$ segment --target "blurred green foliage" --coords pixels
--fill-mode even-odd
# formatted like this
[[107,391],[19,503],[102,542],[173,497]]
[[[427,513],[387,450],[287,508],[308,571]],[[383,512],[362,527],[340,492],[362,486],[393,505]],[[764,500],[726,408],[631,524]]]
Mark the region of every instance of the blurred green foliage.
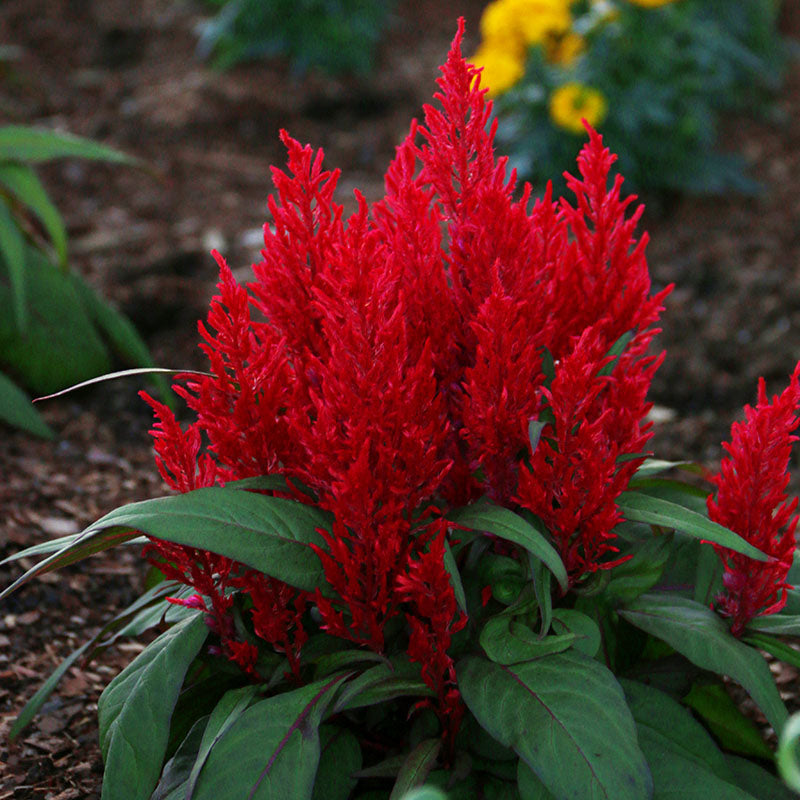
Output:
[[152,362],[147,346],[128,319],[100,297],[80,276],[68,269],[67,232],[62,218],[36,174],[33,165],[55,159],[73,157],[140,166],[138,161],[120,152],[86,139],[25,126],[11,125],[0,127],[0,306],[4,311],[0,316],[0,420],[43,437],[53,434],[33,407],[24,389],[35,394],[48,394],[110,370],[113,355],[134,366],[150,366]]
[[394,3],[368,0],[205,0],[219,9],[217,15],[204,26],[198,47],[201,57],[208,58],[219,68],[227,68],[238,62],[276,56],[286,56],[297,71],[319,68],[328,73],[368,73],[372,68],[375,49]]
[[[785,52],[777,32],[775,0],[740,0],[722,3],[715,0],[584,0],[568,4],[569,28],[549,31],[543,40],[526,48],[520,78],[506,91],[496,92],[496,110],[499,121],[498,142],[511,155],[511,164],[536,185],[569,168],[585,134],[579,123],[584,115],[603,134],[606,144],[619,155],[619,169],[634,189],[659,192],[722,193],[729,190],[754,191],[758,185],[746,175],[745,160],[717,137],[720,114],[767,109],[769,95],[779,87]],[[552,101],[563,86],[580,87],[591,94],[576,102],[573,115],[576,125],[564,125],[563,98],[560,116]],[[492,52],[485,40],[476,58],[487,62],[485,81],[492,87]],[[572,52],[564,59],[563,45],[568,41]],[[585,98],[599,98],[592,107]]]

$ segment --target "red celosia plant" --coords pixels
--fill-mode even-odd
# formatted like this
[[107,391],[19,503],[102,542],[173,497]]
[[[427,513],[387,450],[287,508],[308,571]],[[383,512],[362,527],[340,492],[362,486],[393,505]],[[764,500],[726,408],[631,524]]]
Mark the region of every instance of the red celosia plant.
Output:
[[740,636],[748,622],[759,615],[773,614],[785,607],[790,586],[787,580],[796,547],[795,534],[798,518],[796,497],[790,503],[785,492],[790,479],[788,469],[792,444],[799,437],[792,435],[800,423],[800,387],[798,383],[799,363],[787,388],[769,402],[763,378],[759,384],[757,406],[745,408],[746,420],[732,424],[731,442],[723,445],[729,456],[722,460],[720,472],[710,478],[717,488],[717,495],[708,499],[709,518],[736,532],[771,557],[765,565],[739,553],[716,545],[724,566],[724,593],[719,597],[720,610],[731,619],[733,633]]
[[[273,170],[272,222],[251,284],[240,286],[219,254],[219,292],[200,331],[211,372],[186,374],[176,389],[196,418],[184,429],[167,406],[147,397],[158,418],[153,431],[158,469],[175,494],[113,511],[17,581],[144,533],[144,554],[163,580],[109,626],[131,634],[166,620],[170,626],[107,688],[99,705],[107,798],[399,798],[422,782],[462,797],[609,797],[634,800],[698,789],[713,797],[781,797],[782,786],[765,770],[748,762],[748,790],[736,788],[743,770],[712,741],[714,715],[690,716],[683,700],[706,690],[710,672],[725,673],[748,689],[776,731],[787,715],[758,647],[787,656],[773,633],[798,633],[796,619],[780,611],[792,598],[790,566],[796,516],[784,493],[790,435],[797,423],[798,379],[771,405],[764,396],[735,434],[708,510],[718,525],[697,511],[697,490],[662,474],[675,465],[649,459],[648,387],[662,358],[651,349],[667,287],[653,294],[645,260],[646,237],[634,233],[642,213],[611,173],[614,157],[590,127],[567,198],[532,199],[493,151],[494,128],[479,71],[462,59],[460,27],[439,81],[438,108],[426,107],[424,124],[414,123],[387,172],[385,198],[370,205],[360,194],[350,218],[333,199],[338,173],[323,169],[322,155],[282,134],[289,170]],[[766,747],[734,710],[723,745],[760,757]],[[733,634],[708,603],[720,591],[720,612],[732,620]],[[15,731],[30,717],[46,690],[25,713]]]

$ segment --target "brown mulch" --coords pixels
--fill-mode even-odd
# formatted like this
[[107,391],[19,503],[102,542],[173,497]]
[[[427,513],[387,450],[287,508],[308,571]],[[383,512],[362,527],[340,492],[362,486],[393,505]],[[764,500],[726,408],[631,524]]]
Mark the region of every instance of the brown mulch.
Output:
[[[467,17],[470,46],[474,46],[482,1],[399,2],[394,27],[381,48],[376,73],[368,82],[311,75],[300,81],[281,61],[244,66],[216,74],[194,59],[195,28],[203,13],[202,6],[176,0],[4,0],[0,6],[0,41],[21,48],[11,78],[0,84],[0,121],[39,122],[105,141],[145,159],[159,174],[79,162],[52,164],[41,172],[69,227],[72,265],[132,317],[163,367],[202,368],[195,326],[215,289],[216,269],[207,251],[216,246],[241,276],[257,254],[270,184],[269,166],[284,162],[278,129],[325,149],[329,165],[344,168],[338,200],[349,203],[356,185],[371,199],[382,193],[382,174],[411,118],[429,98],[460,13]],[[654,284],[677,283],[664,316],[662,342],[668,353],[652,394],[665,421],[657,425],[655,451],[665,458],[687,457],[714,463],[731,421],[754,396],[757,377],[763,374],[777,391],[800,355],[800,70],[796,63],[789,72],[774,118],[729,120],[724,139],[746,154],[765,189],[758,197],[683,199],[665,215],[645,214]],[[123,548],[32,583],[0,605],[0,798],[98,798],[102,767],[97,743],[96,700],[103,686],[142,646],[130,642],[84,668],[72,668],[41,714],[12,746],[5,735],[17,712],[54,667],[142,589],[143,569],[133,550]],[[77,531],[115,506],[163,493],[149,446],[150,411],[135,395],[141,384],[129,380],[98,387],[43,404],[43,413],[58,435],[56,442],[41,442],[6,429],[0,430],[0,559],[35,542]],[[17,565],[0,566],[0,587],[20,574]],[[792,697],[792,681],[781,686]]]

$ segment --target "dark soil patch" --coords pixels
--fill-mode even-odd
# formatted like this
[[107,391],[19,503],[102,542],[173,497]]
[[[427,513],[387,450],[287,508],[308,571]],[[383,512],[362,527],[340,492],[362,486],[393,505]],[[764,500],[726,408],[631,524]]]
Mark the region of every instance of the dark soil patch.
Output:
[[[146,337],[160,366],[203,367],[195,326],[215,289],[216,269],[207,251],[217,247],[243,277],[257,254],[270,185],[269,165],[285,161],[277,131],[285,127],[297,138],[325,148],[329,165],[344,168],[338,200],[349,204],[356,185],[371,199],[382,193],[382,174],[410,121],[429,98],[460,13],[468,17],[468,48],[474,47],[482,1],[400,2],[394,26],[381,49],[377,73],[367,82],[310,76],[300,82],[283,63],[250,64],[219,75],[194,60],[195,28],[203,10],[180,0],[5,0],[0,7],[0,41],[22,48],[10,78],[0,85],[0,119],[42,123],[103,140],[139,156],[156,167],[158,178],[140,171],[74,162],[49,166],[42,174],[70,228],[72,265],[131,316]],[[755,395],[757,376],[764,375],[773,389],[780,389],[800,356],[800,68],[792,66],[772,120],[729,120],[724,135],[732,147],[745,151],[765,189],[758,197],[683,199],[667,214],[646,213],[644,226],[651,231],[650,261],[654,284],[677,283],[664,316],[661,342],[669,354],[654,384],[653,397],[666,421],[657,423],[655,449],[660,456],[715,462],[731,422]],[[100,689],[142,646],[132,643],[83,669],[73,668],[40,717],[12,747],[5,735],[18,710],[52,668],[140,590],[143,570],[133,552],[121,550],[35,582],[0,607],[0,798],[98,798],[102,766],[96,742],[95,705]],[[147,439],[151,413],[136,396],[139,384],[129,380],[47,403],[43,412],[60,437],[56,443],[42,443],[8,430],[0,431],[0,558],[41,540],[78,530],[114,507],[163,492]],[[0,586],[20,573],[14,565],[0,568]]]

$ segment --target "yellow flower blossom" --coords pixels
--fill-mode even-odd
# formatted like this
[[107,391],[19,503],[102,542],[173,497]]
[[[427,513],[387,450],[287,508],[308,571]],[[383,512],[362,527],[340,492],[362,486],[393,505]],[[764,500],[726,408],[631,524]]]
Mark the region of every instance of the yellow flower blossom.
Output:
[[550,37],[547,42],[545,50],[547,60],[551,63],[566,67],[571,66],[585,49],[586,45],[585,39],[581,36],[570,31],[559,37]]
[[524,50],[512,48],[508,49],[483,43],[475,53],[471,59],[475,66],[483,68],[481,79],[481,86],[487,88],[489,96],[495,96],[508,90],[522,78],[525,68],[525,55]]
[[485,43],[513,48],[543,43],[548,35],[565,33],[571,27],[570,0],[495,0],[486,6],[482,15],[480,25],[481,34]]
[[550,116],[557,126],[570,132],[578,134],[584,133],[583,118],[592,126],[597,128],[607,116],[607,101],[605,97],[600,91],[578,83],[570,82],[561,86],[552,93],[549,103]]
[[526,45],[543,44],[549,36],[565,34],[570,29],[572,22],[570,11],[570,4],[568,0],[513,0],[523,40]]

